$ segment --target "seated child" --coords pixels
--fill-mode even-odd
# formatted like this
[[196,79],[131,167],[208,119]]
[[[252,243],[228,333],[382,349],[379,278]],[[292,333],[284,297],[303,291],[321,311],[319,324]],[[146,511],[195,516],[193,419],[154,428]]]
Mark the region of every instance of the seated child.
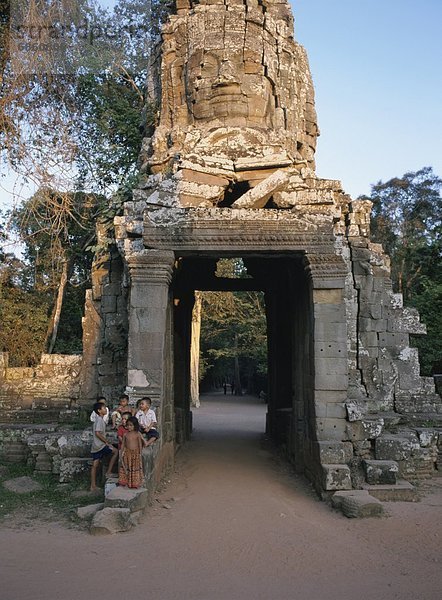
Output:
[[146,436],[147,441],[146,446],[152,445],[159,438],[159,434],[157,430],[157,422],[155,413],[151,406],[151,399],[147,397],[142,397],[137,403],[137,408],[139,409],[135,415],[138,420],[140,427],[140,432]]
[[113,429],[117,429],[121,423],[122,417],[123,412],[130,412],[132,417],[132,410],[129,405],[129,396],[126,394],[122,394],[119,399],[119,404],[111,414],[112,426]]
[[142,462],[142,454],[143,441],[139,431],[139,425],[138,421],[135,417],[130,416],[127,421],[127,432],[122,439],[121,460],[119,470],[119,479],[118,484],[121,486],[127,486],[130,488],[139,488],[143,483],[144,476]]
[[[103,419],[106,425],[108,424],[109,420],[109,410],[106,405],[106,398],[102,396],[97,398],[97,403],[99,403],[103,405],[105,409],[105,413],[104,414]],[[90,420],[93,424],[94,423],[97,417],[95,410],[93,410],[90,416]]]

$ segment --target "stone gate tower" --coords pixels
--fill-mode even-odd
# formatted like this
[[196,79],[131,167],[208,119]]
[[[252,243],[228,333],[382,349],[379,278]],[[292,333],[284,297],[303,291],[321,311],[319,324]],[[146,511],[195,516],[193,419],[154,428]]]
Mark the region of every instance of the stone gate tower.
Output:
[[[318,133],[312,81],[305,51],[293,38],[293,17],[287,0],[177,0],[177,9],[162,29],[161,43],[153,51],[149,95],[159,105],[158,124],[152,136],[145,139],[141,159],[142,182],[115,222],[118,252],[114,254],[93,296],[108,343],[100,346],[97,373],[102,392],[125,383],[132,398],[149,395],[156,405],[163,434],[157,457],[158,470],[173,459],[174,445],[188,438],[191,428],[189,363],[191,318],[195,290],[256,289],[265,293],[268,329],[269,377],[267,429],[300,471],[306,473],[321,492],[382,483],[394,484],[397,475],[410,478],[431,473],[438,459],[434,430],[418,428],[426,414],[440,419],[442,409],[431,380],[420,377],[417,351],[409,346],[409,334],[425,333],[415,311],[403,308],[401,296],[392,292],[388,258],[379,245],[370,242],[370,202],[354,200],[344,193],[339,181],[319,179],[315,173],[314,155]],[[252,278],[244,280],[226,280],[216,276],[217,259],[241,256]]]

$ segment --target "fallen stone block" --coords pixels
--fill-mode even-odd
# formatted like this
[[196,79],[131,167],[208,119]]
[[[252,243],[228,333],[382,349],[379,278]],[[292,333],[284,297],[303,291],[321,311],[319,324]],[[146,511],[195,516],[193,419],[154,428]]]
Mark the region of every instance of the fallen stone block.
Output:
[[105,507],[104,509],[99,511],[94,515],[90,530],[91,535],[105,535],[128,531],[132,528],[131,511],[127,508],[115,508]]
[[22,494],[40,491],[44,488],[42,485],[28,476],[24,476],[22,477],[16,478],[4,481],[3,486],[8,490],[15,493]]
[[136,512],[144,509],[148,503],[148,492],[146,488],[132,489],[120,486],[115,488],[106,496],[105,503],[105,507],[122,508],[127,508],[132,512]]
[[98,504],[94,504],[81,507],[78,507],[76,511],[77,516],[81,519],[88,519],[93,517],[98,511],[103,509],[104,507],[104,503],[96,503]]
[[369,496],[369,492],[365,489],[361,490],[356,490],[350,489],[352,490],[341,490],[334,493],[331,497],[331,501],[333,508],[341,508],[342,503],[343,499],[349,496],[360,496],[365,498]]
[[399,470],[397,462],[384,460],[364,460],[363,463],[365,471],[367,483],[375,485],[376,484],[395,484]]
[[384,515],[384,508],[381,502],[376,498],[367,493],[367,496],[363,496],[349,495],[342,500],[341,509],[344,515],[349,518],[364,518]]
[[384,512],[383,504],[377,499],[369,494],[368,490],[362,489],[364,490],[346,490],[336,492],[331,498],[332,505],[333,507],[341,510],[346,517],[350,518],[363,518],[382,515]]

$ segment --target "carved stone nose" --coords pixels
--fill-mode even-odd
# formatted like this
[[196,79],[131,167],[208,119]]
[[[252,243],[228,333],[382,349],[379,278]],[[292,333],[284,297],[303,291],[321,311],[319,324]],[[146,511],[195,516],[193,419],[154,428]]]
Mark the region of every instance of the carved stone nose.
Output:
[[237,78],[234,75],[226,73],[220,73],[219,75],[214,82],[212,86],[213,87],[228,86],[226,85],[238,84]]

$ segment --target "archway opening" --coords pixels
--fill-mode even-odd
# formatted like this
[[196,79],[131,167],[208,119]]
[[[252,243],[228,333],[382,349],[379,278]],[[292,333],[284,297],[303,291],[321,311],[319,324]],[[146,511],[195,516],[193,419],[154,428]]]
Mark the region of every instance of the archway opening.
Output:
[[[287,256],[254,256],[246,254],[240,257],[247,273],[246,277],[227,277],[219,273],[219,260],[232,256],[212,257],[183,256],[179,259],[173,282],[174,310],[174,395],[177,441],[181,443],[190,437],[192,426],[192,412],[198,410],[192,403],[191,390],[191,364],[192,316],[197,292],[217,294],[228,293],[257,293],[263,300],[267,349],[265,389],[253,390],[258,395],[262,392],[267,403],[265,429],[268,435],[285,450],[288,456],[301,471],[304,467],[304,454],[306,447],[310,445],[314,435],[313,377],[313,333],[311,287],[305,272],[302,254]],[[232,381],[219,372],[211,380],[209,387],[218,387],[220,395],[224,395],[224,382],[231,387]],[[249,331],[249,344],[253,344],[253,334]],[[234,355],[231,347],[226,354]],[[244,389],[249,389],[241,382]]]

